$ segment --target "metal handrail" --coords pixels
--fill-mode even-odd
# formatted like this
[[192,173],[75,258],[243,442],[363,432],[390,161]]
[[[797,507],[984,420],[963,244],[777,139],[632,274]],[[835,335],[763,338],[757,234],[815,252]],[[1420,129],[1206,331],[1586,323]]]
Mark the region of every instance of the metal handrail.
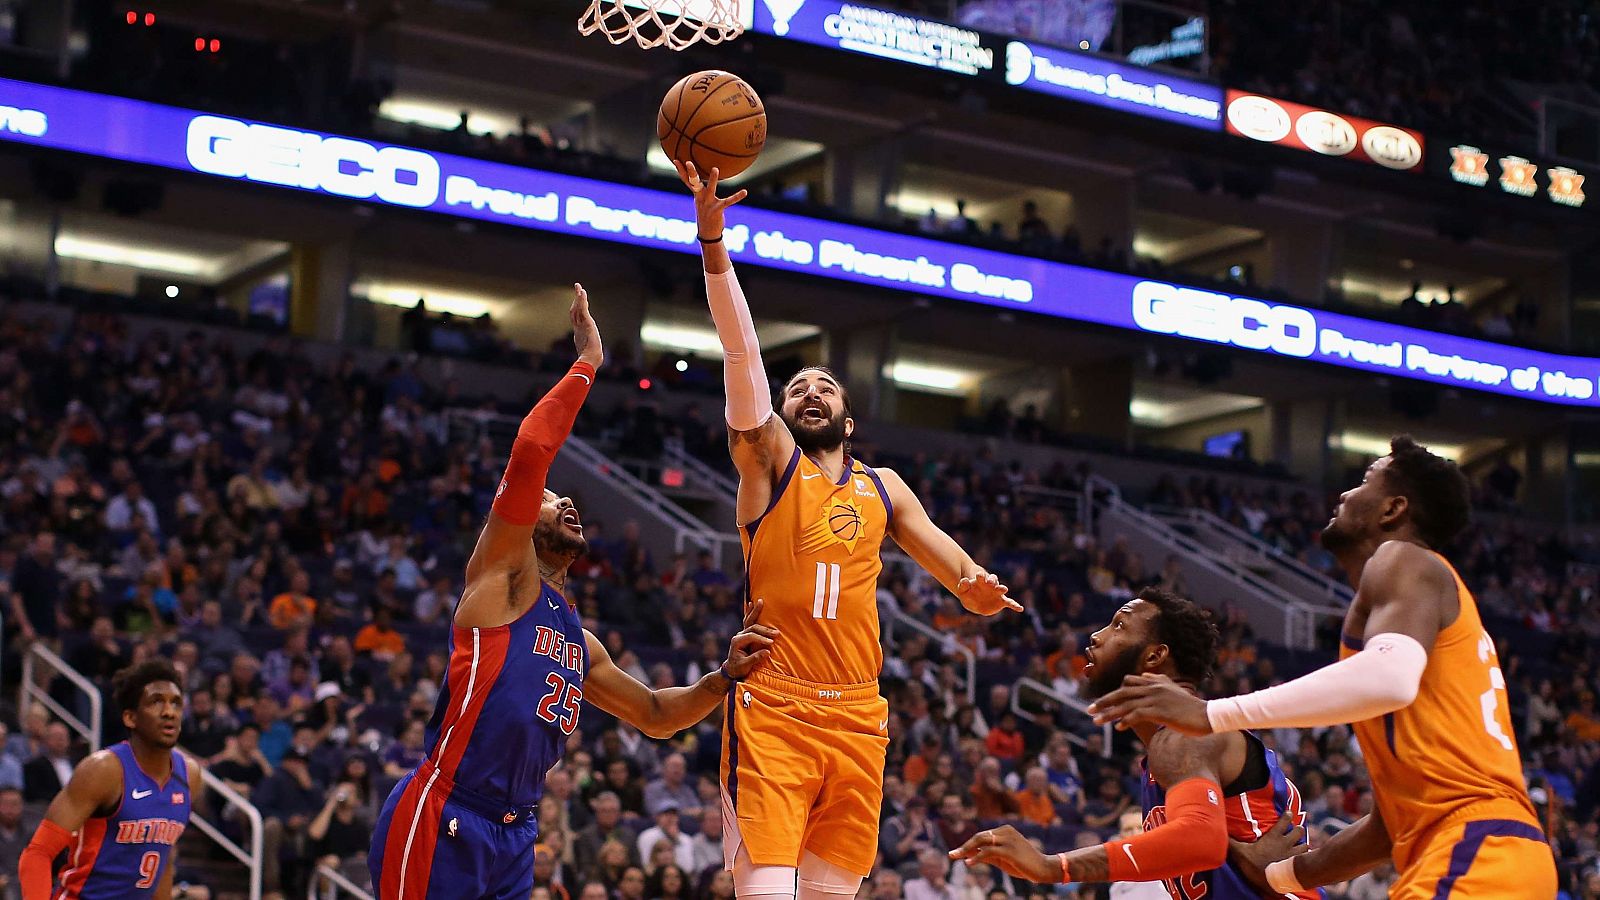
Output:
[[[102,742],[103,697],[99,688],[39,641],[35,641],[25,650],[22,667],[22,683],[19,689],[19,712],[26,712],[30,699],[41,704],[86,740],[91,752],[100,749]],[[90,723],[85,724],[51,697],[46,689],[36,684],[35,671],[36,659],[41,661],[60,675],[66,678],[88,697],[90,708]]]
[[224,834],[201,814],[191,811],[190,821],[249,869],[249,900],[260,900],[262,889],[264,842],[264,822],[259,809],[211,771],[201,768],[202,777],[208,791],[214,791],[242,812],[250,826],[250,850],[246,851]]
[[[1011,692],[1011,712],[1031,722],[1037,722],[1038,717],[1021,708],[1020,695],[1025,688],[1089,716],[1087,703],[1060,693],[1050,686],[1028,676],[1022,676],[1014,683]],[[1105,758],[1112,756],[1113,726],[1108,723],[1102,726],[1103,744],[1101,755]],[[1087,742],[1071,732],[1064,732],[1068,740],[1082,746],[1087,746]]]
[[324,864],[318,866],[308,884],[307,900],[319,900],[317,892],[319,876],[334,884],[333,896],[337,897],[340,891],[347,893],[358,900],[374,900],[373,896],[332,867]]
[[689,473],[698,481],[703,481],[709,486],[730,497],[737,496],[737,482],[686,451],[679,440],[671,439],[665,442],[663,456],[673,464],[682,468]]
[[[1127,502],[1115,485],[1092,474],[1086,481],[1085,492],[1102,491],[1106,494],[1108,506],[1130,519],[1173,548],[1183,553],[1195,564],[1231,579],[1270,605],[1278,607],[1283,616],[1283,642],[1285,646],[1309,648],[1315,645],[1315,624],[1318,617],[1326,614],[1330,607],[1309,603],[1287,595],[1252,571],[1232,560],[1214,553],[1194,539],[1176,530],[1166,521]],[[1085,498],[1086,507],[1093,504],[1092,494]]]
[[1353,598],[1353,592],[1347,585],[1316,570],[1260,538],[1207,510],[1197,508],[1159,509],[1152,510],[1159,517],[1188,521],[1197,526],[1242,546],[1260,559],[1281,568],[1311,586],[1311,590],[1332,600],[1348,604]]
[[902,624],[938,643],[944,649],[962,655],[966,661],[965,695],[968,703],[975,703],[976,691],[976,654],[968,647],[956,640],[949,634],[938,630],[894,606],[889,606],[888,611],[896,624]]

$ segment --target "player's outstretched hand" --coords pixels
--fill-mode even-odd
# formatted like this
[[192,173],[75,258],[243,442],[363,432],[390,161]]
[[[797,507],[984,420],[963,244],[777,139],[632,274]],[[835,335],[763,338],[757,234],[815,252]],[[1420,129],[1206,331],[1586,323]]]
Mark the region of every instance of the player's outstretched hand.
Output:
[[1265,868],[1272,863],[1308,852],[1310,848],[1305,841],[1306,829],[1295,825],[1288,814],[1284,814],[1267,832],[1252,842],[1242,842],[1230,838],[1229,858],[1239,872],[1266,897],[1274,893],[1265,876]]
[[725,223],[725,210],[748,197],[748,191],[742,189],[725,198],[718,198],[717,191],[720,181],[720,170],[713,167],[709,174],[709,181],[704,181],[692,162],[673,161],[681,178],[694,195],[699,235],[703,239],[714,241],[722,235]]
[[765,602],[758,598],[751,606],[744,618],[742,630],[731,639],[728,657],[724,667],[728,675],[741,680],[770,658],[772,645],[779,636],[779,630],[770,626],[759,624],[758,620]]
[[602,343],[597,326],[591,314],[587,292],[580,283],[574,283],[575,296],[570,309],[570,317],[574,335],[574,340],[579,359],[589,363],[597,369],[601,366],[604,357]]
[[1045,855],[1012,826],[1006,825],[990,830],[980,831],[960,847],[949,852],[949,859],[990,864],[1015,877],[1039,884],[1055,883],[1061,881],[1061,866],[1059,861]]
[[1141,724],[1164,725],[1184,734],[1200,736],[1212,733],[1204,700],[1165,675],[1128,675],[1123,682],[1123,686],[1099,698],[1088,707],[1096,725],[1115,723],[1118,730],[1127,730]]
[[957,584],[956,594],[965,609],[976,614],[987,616],[993,615],[1004,609],[1020,611],[1024,608],[1008,596],[1008,587],[998,581],[998,577],[979,567],[972,575],[962,577]]

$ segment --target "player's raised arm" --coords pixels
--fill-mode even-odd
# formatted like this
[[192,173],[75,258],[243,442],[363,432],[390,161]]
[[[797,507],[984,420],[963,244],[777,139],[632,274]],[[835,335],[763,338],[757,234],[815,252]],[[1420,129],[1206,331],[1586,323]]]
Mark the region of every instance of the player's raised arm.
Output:
[[694,194],[699,238],[704,264],[708,303],[723,351],[726,398],[725,414],[730,434],[730,455],[741,476],[736,506],[740,526],[763,515],[771,499],[771,491],[795,448],[794,438],[773,409],[772,396],[749,307],[738,281],[723,238],[726,209],[744,199],[748,193],[742,189],[726,198],[718,198],[719,172],[714,168],[704,182],[692,163],[677,163],[680,176]]
[[603,360],[602,342],[589,308],[588,296],[581,284],[574,284],[575,297],[569,311],[578,358],[563,378],[537,403],[521,424],[490,513],[466,569],[467,594],[482,576],[530,567],[534,553],[531,538],[540,513],[549,468],[572,427]]
[[1038,883],[1068,882],[1145,881],[1162,880],[1218,868],[1227,860],[1228,840],[1220,780],[1215,760],[1221,757],[1223,736],[1195,740],[1166,730],[1152,738],[1148,757],[1151,775],[1166,788],[1166,823],[1148,831],[1095,846],[1046,856],[1011,826],[980,832],[950,854],[951,858],[992,864],[1011,875]]
[[745,615],[743,629],[731,639],[727,661],[716,671],[706,674],[693,685],[661,689],[651,689],[617,667],[601,641],[586,629],[585,639],[591,661],[584,685],[585,698],[601,709],[631,724],[650,737],[666,739],[695,724],[720,705],[730,689],[768,659],[772,645],[779,635],[777,629],[757,623],[763,604],[758,598]]
[[1089,706],[1097,724],[1115,721],[1122,727],[1145,723],[1165,725],[1190,734],[1284,727],[1318,727],[1362,721],[1402,709],[1415,700],[1431,649],[1441,628],[1453,622],[1459,610],[1453,577],[1429,551],[1405,541],[1388,541],[1376,551],[1362,572],[1357,593],[1369,604],[1362,649],[1350,657],[1283,684],[1241,696],[1204,701],[1161,676],[1129,676],[1122,687]]
[[982,615],[992,615],[1004,609],[1022,611],[1022,606],[1007,595],[1008,588],[997,577],[976,564],[962,548],[930,519],[920,501],[896,471],[884,468],[876,468],[893,509],[889,532],[898,545],[947,589],[956,595],[967,610]]
[[70,845],[73,834],[98,812],[114,808],[119,802],[122,786],[122,768],[115,755],[106,749],[90,755],[78,764],[67,784],[53,800],[30,842],[20,855],[17,872],[24,900],[50,900],[52,889],[52,865],[57,856]]

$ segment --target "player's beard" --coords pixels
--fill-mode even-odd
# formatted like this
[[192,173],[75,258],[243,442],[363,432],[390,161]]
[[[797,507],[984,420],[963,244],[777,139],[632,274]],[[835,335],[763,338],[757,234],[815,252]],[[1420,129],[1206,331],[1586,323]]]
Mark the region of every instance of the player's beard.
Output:
[[542,519],[536,524],[533,537],[535,548],[539,551],[556,556],[567,556],[575,559],[587,551],[587,541],[583,536],[570,533],[564,527],[559,518],[552,522],[548,522]]
[[1319,536],[1319,543],[1327,552],[1336,557],[1354,548],[1359,542],[1359,536],[1345,524],[1336,518],[1325,527]]
[[1107,657],[1098,654],[1086,686],[1089,698],[1099,698],[1121,686],[1126,676],[1137,674],[1139,657],[1143,647],[1129,646],[1119,656]]
[[841,446],[845,439],[845,415],[834,414],[824,423],[809,423],[801,418],[791,418],[786,416],[785,420],[797,445],[804,454],[811,455],[831,451]]

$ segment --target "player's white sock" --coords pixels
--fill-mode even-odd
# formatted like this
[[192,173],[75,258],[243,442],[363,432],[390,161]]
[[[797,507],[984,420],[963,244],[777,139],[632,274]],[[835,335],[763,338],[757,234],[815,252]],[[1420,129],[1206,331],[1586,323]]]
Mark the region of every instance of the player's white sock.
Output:
[[822,859],[810,851],[804,850],[798,869],[798,900],[836,900],[839,896],[854,897],[860,888],[862,877]]

